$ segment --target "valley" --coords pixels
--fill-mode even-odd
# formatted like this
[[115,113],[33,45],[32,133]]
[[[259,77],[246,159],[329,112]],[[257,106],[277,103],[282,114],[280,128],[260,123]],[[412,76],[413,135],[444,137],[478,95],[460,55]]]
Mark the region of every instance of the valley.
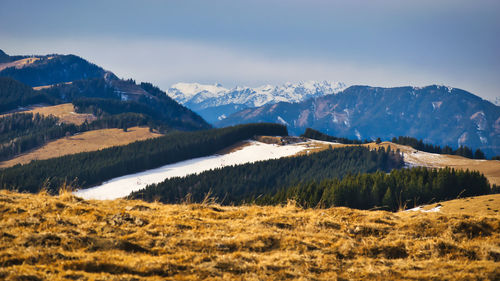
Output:
[[151,83],[120,78],[112,72],[75,55],[9,55],[0,51],[0,279],[15,280],[421,280],[500,280],[500,161],[493,156],[500,154],[500,107],[461,89],[436,85],[386,88],[352,85],[330,81],[306,81],[253,87],[241,86],[226,88],[219,84],[176,83],[164,91]]

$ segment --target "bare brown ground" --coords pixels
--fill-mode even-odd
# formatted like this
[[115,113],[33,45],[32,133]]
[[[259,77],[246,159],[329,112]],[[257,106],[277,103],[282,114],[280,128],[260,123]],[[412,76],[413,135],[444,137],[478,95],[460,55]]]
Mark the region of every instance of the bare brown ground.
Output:
[[[31,107],[27,110],[23,111],[17,111],[19,112],[28,113],[32,113],[34,114],[39,113],[40,115],[47,116],[52,115],[59,118],[62,122],[69,123],[73,123],[79,125],[85,122],[86,119],[89,122],[96,120],[95,116],[91,114],[86,114],[76,113],[73,104],[69,103],[65,103],[67,104],[63,104],[52,106],[35,106]],[[7,115],[13,113],[7,113],[9,114],[0,115],[0,118]]]
[[167,205],[124,200],[104,201],[83,201],[66,192],[54,198],[43,193],[36,195],[0,191],[0,279],[9,280],[280,280],[288,279],[311,280],[500,280],[500,215],[405,212],[362,211],[345,208],[315,209],[302,209],[294,205],[261,207],[257,206],[225,207],[213,204]]
[[75,153],[98,150],[114,146],[125,145],[135,141],[143,140],[160,136],[162,134],[153,133],[149,131],[149,128],[141,127],[132,127],[125,132],[121,129],[107,129],[95,130],[86,132],[65,138],[58,139],[50,142],[39,148],[26,153],[4,162],[0,162],[0,168],[3,168],[13,166],[17,164],[23,164],[31,162],[33,160],[39,160],[52,158]]

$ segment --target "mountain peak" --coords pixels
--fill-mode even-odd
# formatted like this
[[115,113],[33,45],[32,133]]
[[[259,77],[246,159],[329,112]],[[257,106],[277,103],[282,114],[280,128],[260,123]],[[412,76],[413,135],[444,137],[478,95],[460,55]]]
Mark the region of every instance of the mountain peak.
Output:
[[313,97],[317,97],[337,93],[346,88],[345,84],[340,82],[324,81],[303,81],[295,83],[289,82],[278,85],[274,85],[268,84],[257,87],[237,86],[230,89],[225,88],[219,83],[210,85],[195,83],[176,83],[168,90],[167,94],[177,101],[196,111],[209,122],[216,122],[222,118],[242,109],[281,102],[300,102]]

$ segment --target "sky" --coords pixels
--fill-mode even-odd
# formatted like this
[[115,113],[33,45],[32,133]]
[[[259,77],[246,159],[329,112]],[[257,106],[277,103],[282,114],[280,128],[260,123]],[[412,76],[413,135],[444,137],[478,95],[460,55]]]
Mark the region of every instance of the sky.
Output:
[[312,80],[340,81],[350,85],[365,85],[389,87],[406,85],[419,86],[438,84],[461,88],[489,100],[500,97],[500,5],[498,0],[311,0],[176,0],[84,0],[0,0],[0,48],[9,54],[46,54],[51,53],[76,54],[113,72],[119,77],[151,82],[165,90],[176,82],[222,83],[225,87],[244,86],[255,86]]

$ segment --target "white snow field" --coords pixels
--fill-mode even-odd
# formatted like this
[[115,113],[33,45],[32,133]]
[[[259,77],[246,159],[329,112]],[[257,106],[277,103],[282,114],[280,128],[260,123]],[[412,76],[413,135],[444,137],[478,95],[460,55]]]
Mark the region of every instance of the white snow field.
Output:
[[[323,143],[322,142],[310,140],[311,141],[287,145],[282,145],[268,144],[255,141],[246,141],[249,143],[240,149],[227,154],[210,156],[191,159],[163,166],[158,168],[124,176],[112,179],[105,182],[101,185],[86,189],[79,190],[73,193],[77,196],[86,199],[110,200],[127,196],[132,192],[140,190],[150,184],[162,182],[163,180],[174,177],[180,177],[222,167],[284,157],[294,155],[304,150],[313,148],[317,144]],[[335,145],[335,143],[330,144]]]

